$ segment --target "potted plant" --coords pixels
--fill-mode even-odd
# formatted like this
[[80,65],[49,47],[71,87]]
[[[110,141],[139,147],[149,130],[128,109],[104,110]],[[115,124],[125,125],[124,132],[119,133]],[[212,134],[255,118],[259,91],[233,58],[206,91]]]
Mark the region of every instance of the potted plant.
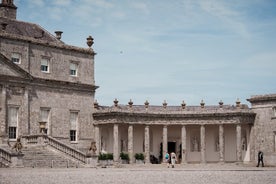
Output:
[[144,164],[144,154],[142,153],[136,153],[135,155],[136,163],[139,164]]
[[121,152],[120,155],[121,163],[124,164],[128,164],[129,162],[129,157],[128,153]]
[[106,166],[108,163],[107,158],[107,154],[103,153],[100,153],[98,157],[99,161],[100,164],[104,166]]
[[107,158],[107,164],[109,165],[113,165],[113,153],[108,153],[106,154]]

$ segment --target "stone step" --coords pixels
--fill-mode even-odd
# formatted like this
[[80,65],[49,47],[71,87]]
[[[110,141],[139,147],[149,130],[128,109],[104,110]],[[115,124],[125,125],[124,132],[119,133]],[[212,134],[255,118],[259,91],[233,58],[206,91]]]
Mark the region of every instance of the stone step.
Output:
[[78,161],[71,159],[70,159],[64,155],[56,151],[54,151],[50,149],[45,146],[31,146],[27,147],[24,147],[22,150],[23,155],[24,153],[23,162],[24,167],[78,167],[82,166]]

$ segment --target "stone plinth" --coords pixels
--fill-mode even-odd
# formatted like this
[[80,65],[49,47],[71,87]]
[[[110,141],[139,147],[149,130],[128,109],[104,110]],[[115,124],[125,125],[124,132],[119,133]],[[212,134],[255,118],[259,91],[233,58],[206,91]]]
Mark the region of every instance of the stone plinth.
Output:
[[98,155],[90,155],[92,156],[88,156],[86,157],[86,161],[88,168],[89,166],[92,167],[96,167],[98,163]]
[[10,167],[24,167],[23,162],[23,158],[24,154],[20,153],[12,153],[11,156],[11,163]]

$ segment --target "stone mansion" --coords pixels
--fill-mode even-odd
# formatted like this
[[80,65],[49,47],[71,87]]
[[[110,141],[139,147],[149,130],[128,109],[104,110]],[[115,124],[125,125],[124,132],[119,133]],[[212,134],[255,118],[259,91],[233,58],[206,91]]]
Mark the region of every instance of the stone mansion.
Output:
[[145,163],[151,163],[155,160],[161,164],[166,152],[176,152],[180,163],[239,162],[255,164],[259,150],[263,151],[266,165],[276,166],[276,94],[260,95],[251,96],[248,100],[251,104],[251,108],[237,100],[234,105],[226,105],[221,101],[215,105],[206,105],[203,101],[197,106],[186,105],[184,101],[178,106],[168,106],[165,101],[161,106],[151,106],[147,100],[144,105],[134,105],[132,101],[125,105],[120,104],[116,98],[113,105],[108,107],[99,105],[94,98],[97,87],[94,78],[94,58],[96,54],[92,48],[93,38],[89,35],[86,40],[88,47],[84,48],[68,45],[62,41],[62,31],[56,31],[55,36],[37,24],[16,20],[17,9],[12,0],[2,0],[0,8],[0,158],[9,155],[11,151],[7,144],[14,144],[20,136],[23,140],[23,144],[30,144],[37,136],[42,134],[55,149],[61,150],[66,147],[66,153],[78,159],[88,151],[91,141],[95,141],[96,147],[96,155],[102,152],[112,153],[114,162],[119,162],[121,152],[129,153],[129,163],[135,163],[135,153],[143,153],[145,157]]

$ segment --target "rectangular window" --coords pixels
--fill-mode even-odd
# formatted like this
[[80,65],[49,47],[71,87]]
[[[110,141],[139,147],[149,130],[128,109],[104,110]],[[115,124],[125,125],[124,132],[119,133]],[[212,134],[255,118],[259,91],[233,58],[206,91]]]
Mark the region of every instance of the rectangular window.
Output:
[[74,63],[70,63],[70,75],[73,76],[77,76],[77,71],[78,65]]
[[70,130],[70,140],[71,142],[75,142],[76,140],[76,130]]
[[41,62],[41,71],[45,72],[49,72],[49,60],[47,59],[42,59]]
[[12,54],[11,58],[13,63],[20,64],[21,62],[21,55],[18,53],[12,53]]
[[42,122],[46,122],[44,133],[48,134],[49,133],[48,128],[49,130],[49,117],[50,109],[46,108],[41,108],[40,111],[40,121]]
[[77,126],[78,116],[78,112],[70,112],[70,141],[75,142],[77,141]]
[[17,127],[9,127],[9,139],[16,139],[16,131]]
[[17,134],[18,118],[18,107],[9,107],[8,110],[8,128],[9,132],[8,133],[9,135],[9,139],[15,139],[17,138]]
[[273,107],[272,109],[273,113],[272,116],[275,117],[276,117],[276,107]]

